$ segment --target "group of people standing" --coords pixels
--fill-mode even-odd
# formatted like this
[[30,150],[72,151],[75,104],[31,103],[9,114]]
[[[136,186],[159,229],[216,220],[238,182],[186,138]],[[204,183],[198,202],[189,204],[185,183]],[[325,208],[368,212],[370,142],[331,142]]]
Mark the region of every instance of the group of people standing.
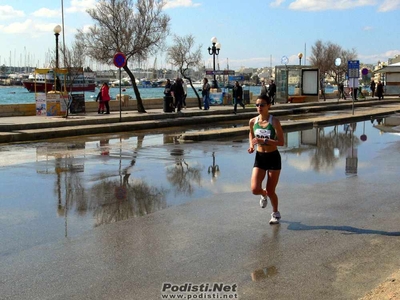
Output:
[[383,99],[383,92],[384,94],[383,83],[380,81],[379,80],[377,85],[373,79],[370,84],[371,96],[374,98],[376,96],[378,97],[378,101],[379,100]]
[[111,99],[109,92],[109,87],[107,83],[105,82],[104,82],[96,98],[96,102],[99,102],[98,110],[98,114],[110,114],[110,111],[109,102]]
[[[378,97],[378,101],[384,98],[384,87],[382,82],[380,81],[376,84],[374,80],[371,80],[370,87],[371,94],[372,98]],[[350,91],[351,95],[354,100],[358,100],[358,94],[361,93],[361,89],[358,85],[358,79],[355,81],[357,82],[357,86],[350,86]],[[344,90],[344,85],[341,81],[338,85],[338,89],[339,99],[343,99],[346,100],[346,94]]]
[[177,78],[173,84],[171,84],[171,82],[168,78],[164,89],[164,95],[167,97],[173,97],[174,101],[175,102],[171,103],[172,107],[171,106],[171,111],[175,111],[175,109],[179,112],[183,109],[181,108],[186,108],[187,86],[185,82],[182,78]]

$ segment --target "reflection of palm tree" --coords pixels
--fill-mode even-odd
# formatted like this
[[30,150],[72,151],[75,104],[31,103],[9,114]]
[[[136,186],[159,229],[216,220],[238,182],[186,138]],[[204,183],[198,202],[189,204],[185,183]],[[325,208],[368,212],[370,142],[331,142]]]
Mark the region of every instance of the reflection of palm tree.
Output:
[[345,155],[352,145],[357,145],[360,143],[358,138],[354,137],[353,143],[351,136],[345,133],[339,133],[337,127],[335,126],[334,130],[326,135],[323,128],[319,128],[318,141],[318,146],[315,151],[312,155],[311,160],[311,165],[314,170],[318,172],[323,169],[330,170],[334,168],[339,159],[335,156],[334,149],[338,149],[341,156]]
[[171,185],[175,187],[175,196],[177,193],[181,193],[185,195],[192,195],[194,191],[192,181],[200,185],[201,179],[200,168],[196,167],[191,167],[187,164],[183,158],[184,153],[182,149],[171,149],[171,155],[175,156],[175,166],[167,168],[167,179],[171,184]]

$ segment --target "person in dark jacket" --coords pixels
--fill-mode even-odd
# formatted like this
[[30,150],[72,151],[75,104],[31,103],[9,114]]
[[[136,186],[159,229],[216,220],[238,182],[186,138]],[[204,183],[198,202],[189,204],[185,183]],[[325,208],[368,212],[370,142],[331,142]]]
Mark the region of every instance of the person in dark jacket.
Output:
[[210,106],[210,90],[211,88],[207,78],[205,78],[203,79],[202,94],[203,100],[204,110],[209,110]]
[[384,95],[383,97],[384,90],[383,89],[383,85],[381,81],[379,81],[377,85],[377,88],[376,88],[378,100],[379,100],[383,99]]
[[243,108],[244,110],[245,106],[243,102],[243,90],[238,81],[235,81],[235,84],[233,88],[234,109],[233,113],[236,114],[237,112],[237,105],[240,104]]
[[172,99],[171,89],[172,85],[169,78],[168,78],[164,87],[164,95],[165,107],[166,111],[170,112],[174,111],[173,98]]
[[371,95],[373,99],[375,97],[375,93],[376,85],[374,80],[372,80],[370,84]]
[[167,96],[171,96],[171,85],[172,87],[170,80],[171,79],[167,79],[164,89],[164,95]]
[[340,82],[338,86],[338,89],[339,99],[343,99],[346,100],[346,97],[344,91],[344,86],[343,82]]
[[181,78],[177,78],[174,83],[171,87],[171,92],[175,100],[175,101],[174,105],[177,110],[177,112],[180,112],[182,108],[182,104],[184,95],[184,89],[182,84],[182,80]]
[[96,102],[99,102],[98,107],[98,114],[103,114],[104,112],[104,110],[105,106],[103,101],[102,100],[101,94],[101,90],[100,90],[96,98]]
[[274,105],[275,103],[276,87],[276,86],[273,80],[271,80],[268,88],[268,96],[269,96],[271,100],[271,104]]

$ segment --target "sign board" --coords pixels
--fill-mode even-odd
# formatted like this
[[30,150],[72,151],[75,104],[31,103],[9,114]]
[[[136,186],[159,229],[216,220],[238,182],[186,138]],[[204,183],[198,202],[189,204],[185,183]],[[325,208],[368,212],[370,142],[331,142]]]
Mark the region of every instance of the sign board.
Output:
[[348,63],[348,78],[359,78],[359,60],[349,60]]
[[85,94],[83,93],[77,93],[75,94],[71,94],[72,100],[71,99],[70,109],[70,113],[85,113]]
[[363,68],[362,71],[362,75],[365,75],[363,76],[368,75],[369,70],[367,68]]
[[46,115],[49,116],[57,116],[62,115],[61,112],[60,106],[61,94],[59,93],[54,93],[50,92],[46,94]]
[[37,93],[36,95],[35,93],[36,107],[36,115],[39,116],[45,116],[47,115],[46,108],[46,94],[44,93]]
[[218,93],[210,93],[209,96],[210,101],[210,105],[222,105],[223,103],[223,99],[224,93],[220,92],[216,92]]
[[228,79],[230,81],[242,81],[244,80],[244,76],[242,75],[239,75],[235,76],[229,76]]
[[125,54],[121,52],[117,52],[114,56],[113,59],[114,64],[117,68],[121,68],[125,66],[126,62],[126,58]]
[[235,71],[233,70],[214,70],[216,71],[210,70],[206,70],[206,75],[234,75],[235,73]]

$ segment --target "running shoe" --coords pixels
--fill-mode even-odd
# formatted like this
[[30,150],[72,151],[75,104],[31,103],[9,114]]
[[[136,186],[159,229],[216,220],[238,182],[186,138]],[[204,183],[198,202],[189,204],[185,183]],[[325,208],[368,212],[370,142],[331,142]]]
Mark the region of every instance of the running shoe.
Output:
[[279,210],[278,212],[273,212],[271,215],[271,221],[270,219],[269,224],[279,224],[279,220],[281,217]]
[[265,197],[261,195],[260,203],[260,207],[263,208],[265,208],[266,207],[268,203],[268,199],[266,195]]

